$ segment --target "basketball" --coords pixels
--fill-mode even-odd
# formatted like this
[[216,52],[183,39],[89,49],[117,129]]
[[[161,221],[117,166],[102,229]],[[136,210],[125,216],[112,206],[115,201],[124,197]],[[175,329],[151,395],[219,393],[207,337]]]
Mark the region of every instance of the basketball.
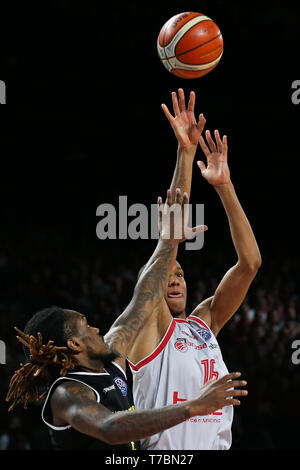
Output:
[[160,60],[169,72],[179,77],[186,79],[191,79],[198,78],[207,74],[215,68],[219,62],[223,53],[223,38],[220,29],[213,20],[201,13],[191,12],[185,12],[174,16],[165,23],[161,29],[157,41],[157,47]]

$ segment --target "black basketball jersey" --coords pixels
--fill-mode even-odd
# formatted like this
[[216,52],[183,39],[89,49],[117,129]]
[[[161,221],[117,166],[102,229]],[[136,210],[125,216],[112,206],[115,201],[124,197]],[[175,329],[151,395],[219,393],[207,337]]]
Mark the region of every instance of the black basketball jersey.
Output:
[[[67,380],[78,381],[85,384],[94,391],[97,402],[114,412],[129,410],[134,410],[132,391],[128,382],[128,378],[120,366],[113,361],[105,368],[106,372],[102,373],[85,372],[81,371],[67,373],[66,376],[60,377],[54,381],[50,388],[42,409],[42,418],[44,422],[49,428],[50,438],[54,449],[59,450],[70,450],[75,449],[82,450],[113,449],[110,445],[97,439],[81,433],[69,426],[59,427],[52,425],[52,415],[50,403],[51,397],[56,387]],[[139,442],[129,442],[128,444],[116,445],[113,448],[117,450],[132,450],[139,449]]]

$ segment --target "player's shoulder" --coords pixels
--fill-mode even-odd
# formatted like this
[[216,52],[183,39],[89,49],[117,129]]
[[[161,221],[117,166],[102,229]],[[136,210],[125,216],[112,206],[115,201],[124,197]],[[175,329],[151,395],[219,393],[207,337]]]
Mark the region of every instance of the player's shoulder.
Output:
[[211,317],[211,305],[213,298],[213,296],[211,296],[201,302],[193,311],[190,315],[191,316],[197,317],[204,321],[208,326],[210,329],[212,324]]
[[85,399],[95,399],[95,395],[92,389],[83,382],[76,380],[62,380],[55,388],[51,396],[51,406],[55,405],[60,406],[69,404],[73,404],[76,402],[81,401]]

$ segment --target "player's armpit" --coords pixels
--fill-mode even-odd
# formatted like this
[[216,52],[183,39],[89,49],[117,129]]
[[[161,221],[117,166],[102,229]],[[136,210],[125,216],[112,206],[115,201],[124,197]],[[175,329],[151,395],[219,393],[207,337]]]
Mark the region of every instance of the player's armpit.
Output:
[[253,269],[249,266],[242,265],[238,263],[228,270],[218,286],[212,300],[210,308],[211,308],[212,329],[216,335],[220,330],[236,312],[245,298],[249,288],[257,272],[257,269]]
[[159,305],[154,309],[152,314],[140,330],[134,343],[128,354],[128,359],[134,364],[136,364],[154,351],[161,341],[167,330],[172,320],[172,316],[166,303],[165,299],[162,299]]
[[213,299],[213,295],[200,303],[194,310],[191,314],[192,316],[196,316],[203,320],[211,329],[211,304]]
[[225,325],[238,309],[243,301],[254,278],[257,272],[257,270],[238,263],[228,270],[219,284],[214,295],[204,301],[194,310],[193,314],[203,319],[208,325],[216,336],[224,325]]

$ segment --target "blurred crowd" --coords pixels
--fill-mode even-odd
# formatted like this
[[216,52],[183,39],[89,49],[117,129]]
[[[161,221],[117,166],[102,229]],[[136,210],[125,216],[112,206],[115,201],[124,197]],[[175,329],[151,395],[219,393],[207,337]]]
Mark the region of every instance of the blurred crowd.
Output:
[[[6,343],[6,364],[0,364],[0,449],[49,449],[48,434],[40,418],[40,405],[32,405],[27,411],[19,407],[9,413],[5,399],[10,379],[14,371],[24,359],[21,345],[15,338],[14,325],[23,329],[26,321],[37,311],[52,304],[80,311],[87,316],[89,323],[100,328],[103,335],[130,301],[138,271],[152,253],[154,246],[152,241],[119,242],[113,241],[86,240],[84,236],[74,240],[67,232],[59,231],[32,232],[18,240],[11,241],[7,238],[0,245],[0,339]],[[300,417],[299,397],[300,393],[300,366],[292,361],[293,341],[300,338],[300,323],[299,294],[297,288],[297,273],[299,268],[297,259],[287,253],[262,251],[263,264],[239,310],[223,329],[218,338],[229,371],[240,370],[247,381],[249,394],[235,411],[232,449],[264,449],[297,448],[297,427]],[[184,269],[188,288],[188,309],[189,313],[204,299],[213,294],[218,283],[226,271],[235,261],[221,247],[197,252],[180,251],[178,258]]]

